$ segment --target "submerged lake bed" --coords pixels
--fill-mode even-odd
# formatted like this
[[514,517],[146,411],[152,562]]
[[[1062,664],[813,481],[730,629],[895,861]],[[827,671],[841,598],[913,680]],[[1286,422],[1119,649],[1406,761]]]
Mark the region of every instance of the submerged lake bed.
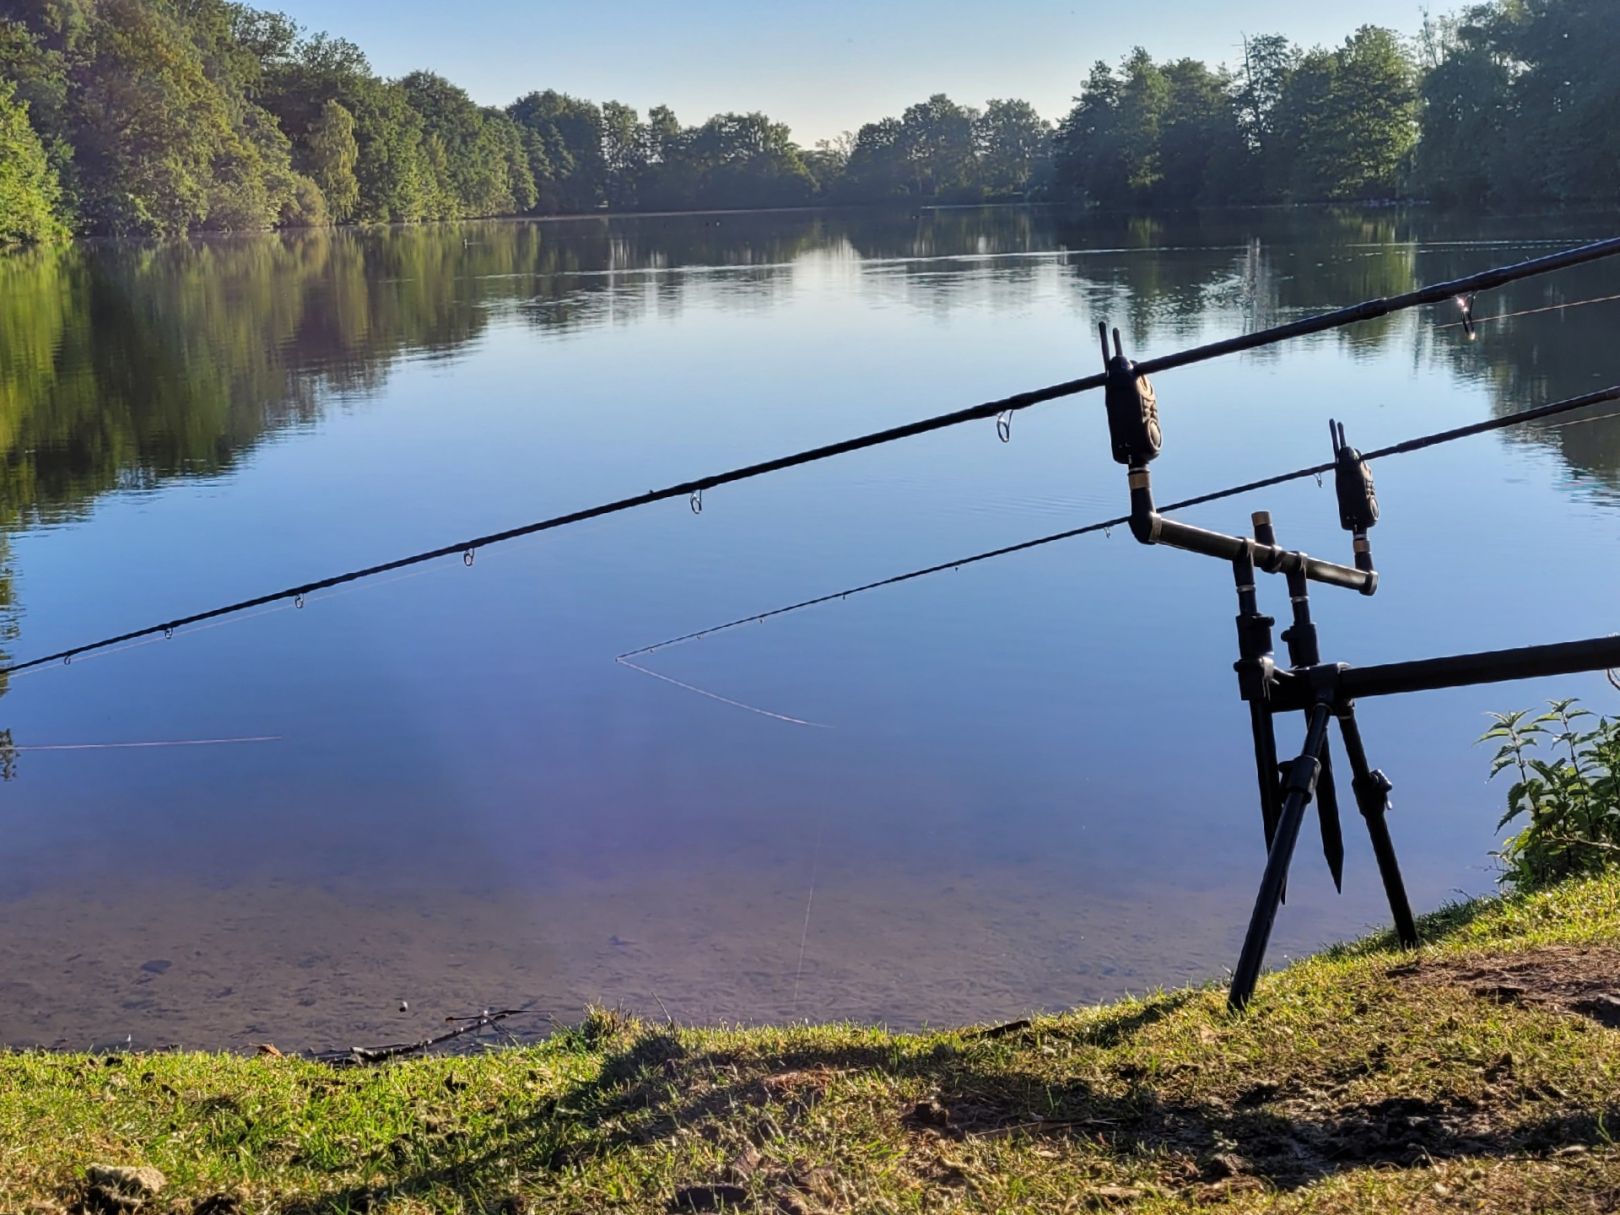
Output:
[[[739,485],[514,543],[106,655],[17,675],[0,700],[14,748],[0,886],[0,1044],[311,1048],[414,1036],[467,1009],[527,1006],[531,1033],[597,1002],[699,1022],[847,1018],[909,1026],[1002,1018],[1222,975],[1235,957],[1264,859],[1244,708],[1236,696],[1231,579],[1213,563],[1113,536],[1083,537],[748,626],[636,659],[664,679],[614,663],[621,653],[783,604],[1123,513],[1128,499],[1096,395],[1018,413],[1005,443],[986,421]],[[8,655],[17,660],[350,568],[1097,370],[1096,323],[1109,322],[1140,359],[1616,233],[1620,215],[1454,221],[1435,214],[1265,211],[1118,221],[1012,209],[699,215],[278,234],[143,248],[100,243],[0,260],[0,410],[8,456],[0,596]],[[1620,418],[1601,410],[1379,463],[1378,597],[1316,593],[1324,657],[1360,664],[1606,634],[1619,596]],[[1153,469],[1161,502],[1326,459],[1328,417],[1369,448],[1620,382],[1613,341],[1620,269],[1601,263],[1481,296],[1476,342],[1446,308],[1414,312],[1157,378],[1167,449]],[[1484,714],[1567,694],[1613,710],[1599,676],[1370,701],[1360,716],[1372,761],[1395,782],[1392,828],[1418,910],[1491,887],[1503,788],[1485,784]],[[1335,896],[1309,824],[1270,955],[1275,963],[1388,918],[1361,822],[1346,812],[1347,888]],[[1330,489],[1305,481],[1187,512],[1190,522],[1244,531],[1251,510],[1271,510],[1283,543],[1347,560]],[[1281,581],[1261,589],[1273,615],[1287,609]]]

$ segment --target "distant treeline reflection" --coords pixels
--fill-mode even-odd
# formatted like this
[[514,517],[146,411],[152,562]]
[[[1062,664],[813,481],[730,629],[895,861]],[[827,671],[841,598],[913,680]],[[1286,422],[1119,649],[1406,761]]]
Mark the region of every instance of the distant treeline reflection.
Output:
[[[168,478],[220,473],[271,432],[318,418],[336,402],[376,391],[406,355],[453,357],[503,314],[558,337],[646,313],[679,311],[695,293],[717,308],[761,309],[807,261],[848,258],[888,289],[934,311],[964,305],[988,279],[1007,288],[1053,274],[1076,295],[1077,353],[1086,316],[1105,313],[1127,329],[1132,349],[1162,353],[1190,340],[1214,313],[1224,328],[1253,328],[1517,258],[1515,248],[1418,247],[1435,221],[1421,214],[1248,213],[1167,220],[1072,220],[1044,210],[991,208],[923,213],[683,216],[357,230],[313,230],[148,248],[90,244],[39,250],[0,261],[0,408],[5,532],[78,516],[105,492],[153,487]],[[1618,302],[1489,323],[1478,343],[1430,315],[1370,322],[1322,339],[1371,355],[1413,342],[1467,378],[1490,382],[1498,408],[1509,410],[1589,390],[1614,378],[1599,356],[1610,346]],[[1521,438],[1552,447],[1573,471],[1620,487],[1620,421],[1528,431]],[[1484,318],[1607,294],[1602,266],[1494,292],[1478,310]],[[10,603],[10,574],[0,573],[0,599]],[[995,257],[1054,250],[1050,257]]]

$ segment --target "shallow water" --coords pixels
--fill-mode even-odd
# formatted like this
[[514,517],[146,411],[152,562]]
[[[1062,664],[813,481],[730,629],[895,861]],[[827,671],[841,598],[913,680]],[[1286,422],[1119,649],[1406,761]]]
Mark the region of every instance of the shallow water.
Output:
[[[0,874],[0,1043],[322,1047],[417,1036],[446,1014],[528,1004],[527,1033],[598,1001],[705,1022],[847,1017],[906,1025],[997,1018],[1222,974],[1235,956],[1263,859],[1243,709],[1234,689],[1231,579],[1215,563],[1113,537],[1085,537],[743,628],[640,659],[663,676],[821,729],[752,713],[614,664],[614,654],[783,603],[1120,513],[1127,500],[1095,396],[1021,412],[1005,445],[985,421],[748,483],[569,529],[211,628],[12,679],[0,707],[17,747]],[[1096,321],[1117,323],[1140,358],[1620,231],[1617,215],[1455,222],[1425,214],[1246,214],[1103,223],[1012,209],[902,215],[731,214],[254,237],[146,250],[106,244],[0,261],[0,441],[5,442],[5,650],[19,659],[329,573],[1094,370]],[[1379,596],[1316,595],[1326,657],[1363,663],[1613,632],[1620,516],[1620,419],[1507,431],[1380,463]],[[1620,381],[1619,301],[1490,321],[1471,345],[1445,308],[1414,313],[1159,377],[1168,448],[1154,470],[1161,501],[1325,459],[1328,416],[1367,448]],[[1393,827],[1418,907],[1489,888],[1502,788],[1485,785],[1484,712],[1571,693],[1612,709],[1615,695],[1595,676],[1368,702],[1362,715],[1370,753],[1396,784]],[[1353,812],[1345,893],[1335,896],[1308,826],[1271,960],[1380,924],[1388,913]],[[1226,530],[1269,508],[1284,541],[1328,557],[1349,555],[1327,491],[1309,480],[1187,514]],[[1595,265],[1483,296],[1484,317],[1620,293],[1620,265]],[[269,743],[34,752],[31,746],[270,737]]]

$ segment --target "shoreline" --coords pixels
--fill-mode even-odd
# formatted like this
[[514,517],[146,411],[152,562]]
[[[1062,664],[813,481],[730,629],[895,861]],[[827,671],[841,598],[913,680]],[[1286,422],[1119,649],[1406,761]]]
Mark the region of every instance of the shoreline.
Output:
[[1405,955],[1385,935],[1341,946],[1267,976],[1248,1014],[1228,1015],[1220,987],[1197,987],[985,1028],[906,1034],[850,1024],[694,1029],[599,1009],[539,1045],[343,1069],[280,1055],[0,1052],[0,1209],[109,1209],[106,1176],[87,1190],[91,1165],[157,1169],[161,1186],[122,1207],[218,1213],[237,1210],[777,1211],[1138,1209],[1156,1211],[1296,1209],[1334,1211],[1509,1211],[1597,1207],[1620,1190],[1620,1153],[1609,1134],[1620,1067],[1620,871],[1546,891],[1462,903],[1423,919],[1425,946]]

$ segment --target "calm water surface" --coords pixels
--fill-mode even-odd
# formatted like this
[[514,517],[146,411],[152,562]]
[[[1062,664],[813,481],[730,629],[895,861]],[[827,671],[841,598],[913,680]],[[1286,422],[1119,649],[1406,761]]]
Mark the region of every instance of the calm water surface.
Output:
[[[781,603],[1119,513],[1127,502],[1095,397],[1020,413],[1003,445],[988,421],[710,493],[699,516],[679,501],[497,549],[153,644],[12,679],[0,708],[19,750],[0,814],[0,1043],[319,1047],[406,1036],[470,1007],[523,1004],[563,1021],[594,1000],[700,1021],[846,1017],[908,1025],[997,1018],[1219,975],[1234,958],[1263,858],[1243,710],[1234,689],[1231,579],[1213,562],[1096,535],[659,651],[646,664],[672,679],[826,729],[764,717],[615,665],[614,654]],[[102,245],[0,261],[0,442],[4,442],[4,648],[17,659],[379,559],[1094,370],[1096,321],[1119,324],[1139,358],[1620,231],[1620,216],[1454,223],[1432,216],[1255,214],[1125,223],[990,210],[892,216],[736,215],[287,235],[148,249]],[[1612,632],[1620,599],[1620,419],[1584,419],[1467,441],[1380,465],[1379,596],[1317,595],[1326,656],[1361,663]],[[1369,447],[1620,381],[1620,302],[1489,322],[1472,345],[1441,308],[1160,377],[1168,448],[1154,470],[1162,501],[1325,458],[1329,415]],[[1484,713],[1566,693],[1616,707],[1594,676],[1370,702],[1362,714],[1370,752],[1396,783],[1394,828],[1418,906],[1488,889],[1502,789],[1485,785]],[[1351,813],[1345,894],[1335,896],[1308,827],[1272,961],[1383,922],[1377,873]],[[1188,515],[1231,530],[1265,507],[1289,544],[1344,557],[1330,493],[1307,481]],[[1491,294],[1482,316],[1620,293],[1620,266],[1598,266]],[[30,746],[249,737],[276,741],[226,746],[56,751]]]

